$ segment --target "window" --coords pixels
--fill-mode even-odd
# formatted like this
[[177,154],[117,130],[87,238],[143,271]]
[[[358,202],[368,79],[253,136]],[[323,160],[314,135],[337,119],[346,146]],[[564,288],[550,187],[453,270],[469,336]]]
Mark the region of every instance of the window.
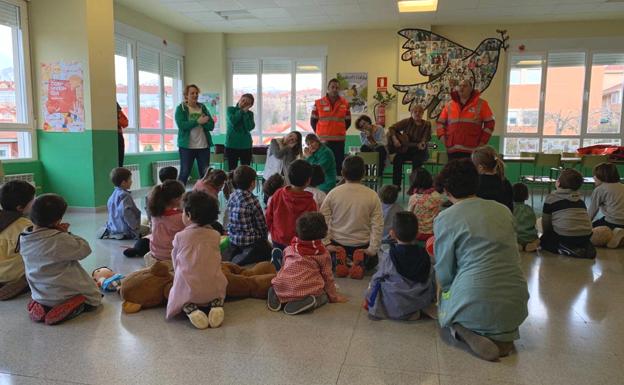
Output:
[[236,59],[231,62],[232,75],[231,104],[235,104],[243,93],[252,93],[257,100],[251,110],[255,113],[256,127],[252,134],[254,144],[269,143],[272,138],[284,136],[292,131],[312,132],[309,120],[314,101],[322,96],[323,84],[323,59],[305,59],[278,58],[274,59]]
[[182,64],[182,57],[152,47],[131,39],[116,35],[115,62],[117,100],[129,120],[129,127],[124,130],[126,153],[172,151],[176,151],[177,129],[175,122],[175,110],[183,99]]
[[23,1],[15,0],[0,0],[0,160],[33,158],[32,142],[33,130],[33,121],[30,100],[30,71],[27,29],[25,25],[26,21],[26,6]]
[[508,155],[516,155],[524,151],[540,151],[550,153],[575,152],[579,147],[597,144],[622,144],[622,95],[624,84],[624,53],[610,53],[583,51],[571,52],[549,52],[537,54],[510,55],[509,83],[508,87],[507,114],[503,151]]

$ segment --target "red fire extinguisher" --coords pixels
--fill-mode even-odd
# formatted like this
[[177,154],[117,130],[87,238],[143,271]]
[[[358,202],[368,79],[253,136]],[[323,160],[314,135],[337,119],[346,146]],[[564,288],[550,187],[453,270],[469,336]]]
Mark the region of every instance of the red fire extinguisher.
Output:
[[374,108],[375,121],[376,123],[377,124],[382,126],[385,127],[385,104],[379,103],[377,103]]

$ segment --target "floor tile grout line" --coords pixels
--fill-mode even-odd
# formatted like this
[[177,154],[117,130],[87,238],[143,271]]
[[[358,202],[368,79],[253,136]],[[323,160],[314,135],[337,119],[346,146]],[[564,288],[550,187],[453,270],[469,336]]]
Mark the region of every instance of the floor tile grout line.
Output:
[[344,356],[342,363],[341,363],[338,375],[336,379],[336,385],[338,384],[343,368],[345,364],[348,353],[352,343],[352,341],[361,317],[361,315],[363,311],[361,307],[358,312],[358,315],[355,321],[355,325],[353,327],[352,331]]
[[7,372],[3,371],[0,371],[0,374],[5,374],[11,376],[21,377],[51,381],[52,381],[75,384],[80,385],[91,385],[93,384],[66,380],[57,379],[30,375],[20,374]]

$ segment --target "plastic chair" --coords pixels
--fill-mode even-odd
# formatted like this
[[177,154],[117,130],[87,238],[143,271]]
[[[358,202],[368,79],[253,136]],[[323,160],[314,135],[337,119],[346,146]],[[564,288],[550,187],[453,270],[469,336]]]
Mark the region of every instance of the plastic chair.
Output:
[[211,153],[210,156],[210,164],[222,170],[224,169],[225,160],[224,155],[223,153]]
[[[553,173],[560,168],[561,162],[561,154],[554,154],[536,153],[533,164],[533,175],[521,175],[520,180],[525,183],[528,184],[531,192],[531,205],[534,206],[534,196],[532,186],[545,186],[549,193],[552,185],[556,182],[556,178],[553,177]],[[543,176],[545,169],[549,169],[549,174]]]
[[361,157],[364,161],[366,171],[362,181],[363,184],[369,186],[376,192],[380,183],[379,178],[380,173],[378,169],[379,165],[379,153],[375,151],[373,152],[358,152],[354,155]]
[[260,172],[259,167],[262,164],[263,168],[266,163],[267,155],[265,154],[252,154],[252,161],[251,165],[257,173],[256,182],[256,190],[258,193],[262,191],[262,186],[263,176]]

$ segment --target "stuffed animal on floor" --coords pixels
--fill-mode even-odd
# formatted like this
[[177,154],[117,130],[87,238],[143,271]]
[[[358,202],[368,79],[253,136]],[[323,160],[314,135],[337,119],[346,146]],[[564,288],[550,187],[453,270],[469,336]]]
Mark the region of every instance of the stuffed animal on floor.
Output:
[[169,269],[169,265],[159,260],[151,266],[134,272],[128,275],[122,282],[120,293],[121,297],[124,301],[122,305],[122,311],[125,313],[135,313],[145,308],[157,307],[165,303],[173,283],[173,275]]
[[222,270],[228,282],[226,293],[226,298],[253,298],[266,299],[268,291],[271,286],[271,281],[276,275],[276,268],[269,262],[260,262],[251,268],[243,268],[235,264],[228,262],[222,262]]
[[606,226],[599,226],[594,228],[593,227],[592,235],[590,240],[593,245],[598,247],[602,247],[606,246],[609,241],[610,241],[613,234],[611,229]]
[[118,292],[121,287],[121,282],[124,277],[120,274],[114,273],[109,267],[103,266],[96,269],[92,271],[92,277],[101,291],[106,292]]

